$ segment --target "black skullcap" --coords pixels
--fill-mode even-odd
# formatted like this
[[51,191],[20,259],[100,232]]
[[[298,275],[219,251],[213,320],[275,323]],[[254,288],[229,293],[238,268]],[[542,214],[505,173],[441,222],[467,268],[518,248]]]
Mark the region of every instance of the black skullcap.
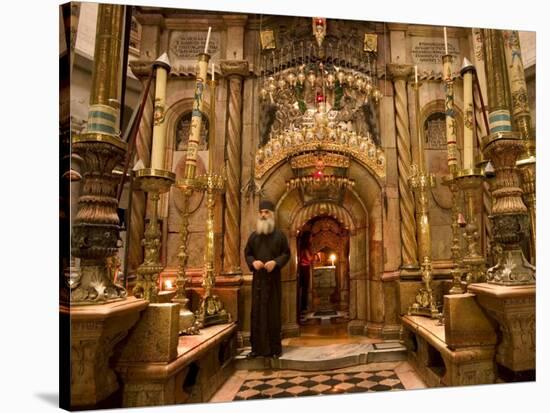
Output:
[[259,210],[266,209],[274,212],[275,208],[275,206],[271,201],[267,200],[261,200],[259,206]]

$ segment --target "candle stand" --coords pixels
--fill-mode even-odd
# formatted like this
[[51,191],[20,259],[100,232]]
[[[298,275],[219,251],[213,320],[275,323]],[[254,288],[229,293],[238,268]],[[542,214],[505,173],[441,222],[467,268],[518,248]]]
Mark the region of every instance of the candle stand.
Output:
[[158,202],[161,194],[167,192],[175,180],[175,174],[165,170],[149,168],[145,168],[136,172],[136,183],[139,189],[149,194],[153,209],[149,222],[145,230],[144,237],[142,244],[144,247],[144,260],[137,270],[137,280],[133,292],[136,297],[143,298],[151,302],[158,302],[158,281],[160,273],[164,268],[160,261],[161,232],[158,223]]
[[467,284],[482,282],[486,282],[486,277],[485,258],[481,255],[480,238],[480,228],[478,220],[476,216],[476,205],[482,205],[482,188],[484,176],[482,171],[478,169],[466,169],[459,171],[455,179],[458,186],[464,193],[465,197],[467,217],[467,222],[464,235],[467,243],[467,252],[462,260],[467,272],[466,280]]
[[223,304],[218,297],[211,292],[215,284],[214,259],[215,244],[214,241],[214,217],[215,197],[216,193],[223,193],[225,189],[225,177],[211,173],[198,176],[196,179],[198,189],[205,192],[207,196],[207,210],[206,233],[207,239],[205,253],[205,266],[202,284],[204,291],[199,308],[196,313],[197,319],[202,327],[215,324],[221,324],[231,322],[231,315],[223,308]]
[[459,190],[456,179],[453,175],[443,177],[442,184],[449,187],[452,197],[452,221],[451,225],[452,233],[452,238],[451,255],[453,263],[453,268],[451,272],[453,279],[453,284],[448,294],[462,294],[463,290],[461,282],[464,271],[462,259],[462,251],[460,239],[460,230],[458,221],[459,219],[460,208],[459,201]]
[[409,184],[415,195],[415,204],[417,231],[418,247],[418,261],[421,262],[421,272],[424,285],[416,294],[415,301],[409,308],[408,315],[417,315],[428,316],[432,318],[437,318],[438,312],[432,288],[432,272],[431,231],[429,217],[429,197],[431,189],[435,183],[434,176],[426,171],[423,142],[420,130],[420,113],[419,92],[420,84],[415,77],[414,89],[415,91],[416,115],[416,124],[418,143],[418,165],[413,164],[411,168],[411,175],[409,179]]

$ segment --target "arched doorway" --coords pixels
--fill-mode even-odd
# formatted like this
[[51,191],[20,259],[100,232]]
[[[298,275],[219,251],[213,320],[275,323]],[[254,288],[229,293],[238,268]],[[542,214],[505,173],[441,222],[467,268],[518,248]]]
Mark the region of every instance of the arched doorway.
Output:
[[299,231],[296,238],[297,248],[298,273],[297,280],[297,320],[302,329],[307,326],[344,324],[349,320],[349,242],[350,238],[349,229],[333,217],[327,216],[316,216],[307,221]]
[[288,238],[291,251],[291,260],[282,270],[282,307],[281,312],[283,337],[292,337],[304,335],[297,318],[297,280],[298,272],[297,237],[303,225],[315,216],[329,216],[334,218],[349,230],[349,320],[346,324],[347,333],[353,335],[368,335],[374,337],[380,337],[384,322],[386,303],[382,276],[384,263],[383,236],[384,195],[381,189],[381,181],[376,175],[357,162],[351,161],[349,169],[349,176],[362,184],[346,190],[340,202],[318,199],[306,203],[297,189],[289,188],[285,183],[294,176],[290,162],[282,162],[267,172],[259,183],[264,198],[276,201],[276,223]]

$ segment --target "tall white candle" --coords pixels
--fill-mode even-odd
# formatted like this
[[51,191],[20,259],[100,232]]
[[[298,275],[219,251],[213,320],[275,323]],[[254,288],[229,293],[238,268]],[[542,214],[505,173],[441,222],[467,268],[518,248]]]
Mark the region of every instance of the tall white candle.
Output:
[[418,74],[417,65],[415,65],[415,84],[419,83],[418,82]]
[[204,50],[204,54],[207,54],[208,48],[211,32],[211,27],[209,27],[208,30],[205,46]]
[[212,63],[212,81],[215,81],[215,63]]
[[[463,71],[463,82],[464,122],[463,126],[464,150],[464,169],[469,169],[473,168],[473,153],[474,149],[473,140],[473,121],[474,117],[473,108],[473,70]],[[472,65],[465,57],[463,67],[469,67]]]
[[167,82],[170,62],[167,55],[164,54],[156,60],[165,64],[156,64],[156,71],[155,99],[154,110],[154,120],[152,142],[151,168],[156,169],[164,169],[164,165],[166,136],[166,124],[165,119]]
[[447,30],[445,26],[444,29],[444,38],[445,50],[445,54],[448,55],[448,47],[447,34]]

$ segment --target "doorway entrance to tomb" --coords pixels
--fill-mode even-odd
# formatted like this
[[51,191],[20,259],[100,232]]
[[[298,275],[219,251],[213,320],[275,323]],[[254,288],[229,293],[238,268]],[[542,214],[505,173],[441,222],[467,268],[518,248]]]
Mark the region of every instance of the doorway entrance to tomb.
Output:
[[342,332],[346,332],[346,325],[349,320],[349,298],[350,294],[349,269],[349,254],[350,234],[348,229],[332,216],[317,216],[308,220],[301,228],[296,236],[297,265],[296,288],[297,294],[296,299],[297,319],[302,334],[331,333],[337,333],[339,327]]

